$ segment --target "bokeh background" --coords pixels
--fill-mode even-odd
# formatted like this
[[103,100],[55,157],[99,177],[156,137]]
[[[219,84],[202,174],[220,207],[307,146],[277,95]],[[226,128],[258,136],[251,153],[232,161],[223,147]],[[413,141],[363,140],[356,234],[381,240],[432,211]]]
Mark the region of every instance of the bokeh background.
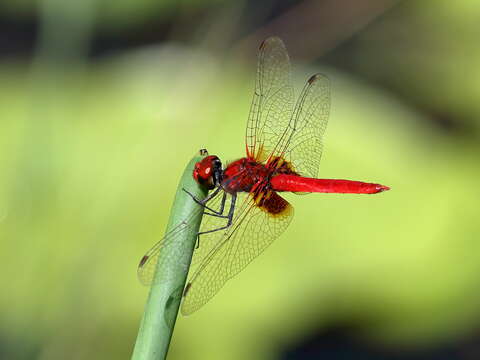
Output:
[[333,82],[333,102],[320,176],[378,182],[391,186],[392,191],[373,196],[335,195],[286,196],[296,209],[295,219],[285,234],[197,314],[179,318],[170,351],[170,359],[480,359],[479,163],[480,111],[480,2],[472,0],[366,0],[244,1],[210,0],[88,0],[73,2],[57,0],[1,0],[0,5],[0,359],[129,359],[148,291],[136,281],[136,268],[140,258],[163,234],[176,185],[186,163],[202,147],[228,161],[244,154],[244,129],[253,90],[257,47],[264,38],[274,34],[284,39],[292,59],[296,89],[314,72],[326,73]]

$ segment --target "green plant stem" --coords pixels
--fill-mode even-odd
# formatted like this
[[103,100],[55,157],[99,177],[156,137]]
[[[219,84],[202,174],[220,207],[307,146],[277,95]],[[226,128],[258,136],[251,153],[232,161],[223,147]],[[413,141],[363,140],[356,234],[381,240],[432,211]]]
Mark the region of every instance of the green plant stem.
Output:
[[132,356],[132,360],[150,360],[165,359],[167,354],[188,273],[188,267],[181,264],[190,264],[197,237],[198,230],[200,226],[202,215],[202,211],[197,211],[195,215],[191,216],[192,212],[199,207],[183,189],[183,187],[199,199],[203,199],[207,195],[208,191],[199,186],[192,177],[192,173],[195,163],[204,157],[200,155],[192,158],[185,170],[178,186],[171,212],[166,233],[189,217],[189,226],[176,238],[174,244],[165,248],[159,255],[160,259],[182,253],[177,261],[159,261],[147,302]]

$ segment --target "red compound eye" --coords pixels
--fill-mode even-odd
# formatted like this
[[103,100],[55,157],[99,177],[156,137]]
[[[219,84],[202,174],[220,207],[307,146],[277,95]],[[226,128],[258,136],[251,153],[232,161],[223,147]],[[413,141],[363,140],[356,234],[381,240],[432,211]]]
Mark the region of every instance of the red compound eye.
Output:
[[212,189],[215,187],[214,174],[215,165],[219,160],[217,156],[212,155],[206,157],[201,161],[196,163],[194,168],[193,175],[194,179],[200,184],[207,187],[207,188]]

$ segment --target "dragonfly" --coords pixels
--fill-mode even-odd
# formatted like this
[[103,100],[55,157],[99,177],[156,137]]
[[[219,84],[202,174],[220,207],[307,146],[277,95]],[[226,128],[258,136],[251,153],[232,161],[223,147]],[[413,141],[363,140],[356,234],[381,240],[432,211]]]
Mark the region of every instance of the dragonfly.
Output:
[[[279,37],[270,37],[263,41],[259,48],[257,69],[254,92],[245,133],[245,156],[224,166],[218,156],[208,155],[194,165],[193,178],[202,186],[210,191],[204,200],[197,199],[191,194],[193,200],[200,204],[199,208],[204,214],[199,232],[198,242],[193,254],[189,275],[183,294],[182,313],[188,315],[196,311],[208,302],[227,282],[241,271],[286,230],[294,214],[293,206],[278,193],[291,192],[298,194],[313,193],[341,193],[374,194],[390,189],[380,184],[338,179],[325,179],[317,178],[323,145],[323,139],[330,111],[330,81],[325,75],[315,74],[309,78],[296,102],[291,81],[291,65],[285,45]],[[178,235],[189,228],[190,224],[188,217],[156,244],[141,260],[138,269],[139,280],[146,285],[151,284],[160,253],[171,245]],[[160,261],[176,261],[174,256]]]

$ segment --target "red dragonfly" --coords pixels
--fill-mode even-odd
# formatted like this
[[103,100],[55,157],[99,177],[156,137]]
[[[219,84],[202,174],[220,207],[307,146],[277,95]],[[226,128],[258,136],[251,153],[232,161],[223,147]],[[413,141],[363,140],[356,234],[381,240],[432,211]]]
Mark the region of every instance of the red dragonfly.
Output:
[[[213,155],[207,156],[195,165],[193,176],[197,182],[212,191],[204,200],[193,199],[201,205],[200,209],[204,214],[199,234],[199,242],[194,252],[181,310],[184,315],[191,314],[210,300],[223,286],[230,279],[243,269],[285,231],[293,216],[293,207],[277,193],[285,191],[300,193],[347,193],[370,194],[386,191],[390,188],[379,184],[335,179],[317,179],[317,175],[322,151],[322,142],[328,119],[330,106],[330,81],[322,74],[313,75],[307,82],[295,105],[293,89],[290,80],[290,63],[288,54],[282,41],[275,36],[265,40],[259,48],[257,74],[254,94],[246,130],[246,156],[229,164],[224,169],[219,158]],[[171,244],[178,234],[189,227],[188,217],[153,247],[141,260],[138,271],[140,281],[145,284],[151,283],[160,252]],[[176,261],[170,258],[161,261]]]

